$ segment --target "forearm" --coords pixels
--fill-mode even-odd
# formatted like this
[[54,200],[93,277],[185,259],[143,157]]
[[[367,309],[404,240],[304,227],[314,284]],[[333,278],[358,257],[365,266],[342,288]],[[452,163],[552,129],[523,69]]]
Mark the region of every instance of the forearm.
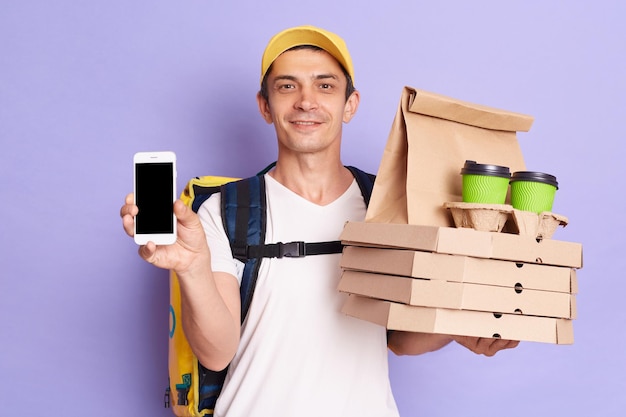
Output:
[[389,336],[388,341],[388,348],[397,355],[417,355],[433,351],[440,349],[448,344],[453,340],[451,336],[447,335],[425,333],[421,333],[397,331],[392,331]]
[[194,353],[203,366],[213,370],[220,370],[226,367],[234,355],[238,346],[240,334],[240,312],[239,289],[236,278],[224,273],[213,273],[209,270],[202,273],[186,274],[179,278],[181,293],[181,320],[185,335]]

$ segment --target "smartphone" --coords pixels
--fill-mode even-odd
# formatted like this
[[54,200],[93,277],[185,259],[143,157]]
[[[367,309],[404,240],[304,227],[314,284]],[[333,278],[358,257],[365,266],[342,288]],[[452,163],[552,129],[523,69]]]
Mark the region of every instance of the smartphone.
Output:
[[176,220],[173,210],[173,204],[176,198],[176,155],[172,152],[166,151],[164,152],[138,152],[133,156],[134,174],[134,193],[135,203],[138,207],[138,213],[135,218],[135,228],[134,239],[137,244],[143,245],[150,241],[158,245],[168,245],[176,242]]

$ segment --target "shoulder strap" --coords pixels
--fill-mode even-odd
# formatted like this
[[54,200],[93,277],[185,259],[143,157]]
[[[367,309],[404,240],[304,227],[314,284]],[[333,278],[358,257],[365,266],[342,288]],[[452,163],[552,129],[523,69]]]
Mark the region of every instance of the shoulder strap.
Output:
[[262,174],[256,176],[223,185],[221,189],[222,195],[222,219],[234,256],[245,264],[241,285],[241,321],[245,319],[255,286],[261,259],[247,257],[247,247],[261,245],[265,242],[266,216],[265,181]]
[[367,173],[353,166],[346,166],[346,168],[350,170],[356,181],[361,191],[366,206],[368,206],[370,200],[373,187],[376,176],[373,174]]

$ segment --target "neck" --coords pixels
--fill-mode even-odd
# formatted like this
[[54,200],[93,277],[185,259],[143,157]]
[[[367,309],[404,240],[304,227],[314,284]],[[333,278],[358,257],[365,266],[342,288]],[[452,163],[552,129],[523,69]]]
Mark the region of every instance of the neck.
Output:
[[342,164],[339,158],[333,159],[322,158],[311,155],[301,155],[297,158],[283,158],[279,156],[276,168],[269,173],[274,179],[295,193],[315,204],[322,205],[330,204],[342,195],[351,185],[353,178],[351,174]]

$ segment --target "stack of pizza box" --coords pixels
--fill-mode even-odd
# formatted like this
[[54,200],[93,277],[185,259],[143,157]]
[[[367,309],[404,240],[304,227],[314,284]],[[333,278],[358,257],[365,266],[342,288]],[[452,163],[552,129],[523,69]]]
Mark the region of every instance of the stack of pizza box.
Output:
[[[575,296],[577,292],[576,269],[582,267],[582,248],[580,244],[554,240],[548,237],[531,234],[519,234],[462,228],[357,222],[348,222],[340,238],[346,246],[341,261],[343,271],[338,290],[351,294],[343,308],[344,313],[382,325],[395,330],[497,338],[564,344],[573,344],[573,320],[576,316]],[[528,214],[515,211],[516,215],[528,218]]]

